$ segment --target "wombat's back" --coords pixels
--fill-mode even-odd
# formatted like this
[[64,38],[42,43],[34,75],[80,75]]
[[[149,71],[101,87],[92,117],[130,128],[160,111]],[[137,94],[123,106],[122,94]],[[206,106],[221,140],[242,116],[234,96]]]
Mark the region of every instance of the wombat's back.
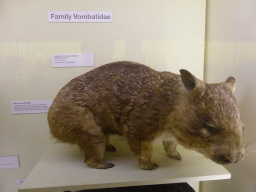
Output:
[[[48,113],[48,119],[52,134],[56,137],[63,141],[72,142],[71,140],[77,140],[78,134],[77,130],[82,130],[81,125],[85,122],[79,121],[80,117],[93,114],[93,118],[97,123],[102,128],[104,132],[114,134],[122,134],[122,125],[126,120],[130,111],[140,107],[144,114],[148,111],[150,114],[156,110],[160,111],[163,113],[168,114],[176,93],[179,86],[180,79],[179,76],[171,73],[163,72],[158,72],[144,65],[131,62],[116,62],[99,67],[72,80],[60,90],[53,102]],[[164,110],[167,105],[168,109]]]

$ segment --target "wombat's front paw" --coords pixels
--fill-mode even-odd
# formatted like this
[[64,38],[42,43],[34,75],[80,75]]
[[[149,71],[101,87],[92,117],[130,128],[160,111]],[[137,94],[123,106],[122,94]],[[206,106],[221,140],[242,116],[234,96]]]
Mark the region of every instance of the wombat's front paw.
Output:
[[116,150],[116,149],[113,145],[109,144],[108,143],[105,147],[105,150],[109,152],[115,152]]
[[114,164],[105,162],[97,163],[93,162],[95,163],[91,162],[86,162],[88,165],[94,168],[101,169],[106,169],[111,168],[115,166]]
[[180,154],[177,150],[175,151],[167,154],[172,158],[174,159],[181,160],[182,159]]
[[182,159],[180,153],[177,151],[176,146],[177,146],[176,142],[170,141],[163,141],[163,145],[166,152],[167,152],[168,156],[174,159],[180,160]]
[[140,168],[146,170],[154,170],[158,168],[158,165],[149,161],[143,160],[140,159],[139,162]]

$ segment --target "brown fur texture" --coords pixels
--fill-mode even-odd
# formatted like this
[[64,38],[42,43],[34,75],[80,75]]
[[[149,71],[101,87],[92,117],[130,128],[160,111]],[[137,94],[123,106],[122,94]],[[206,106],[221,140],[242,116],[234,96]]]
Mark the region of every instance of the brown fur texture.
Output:
[[159,72],[141,64],[126,61],[107,64],[97,68],[72,80],[59,91],[48,112],[48,118],[51,134],[62,142],[67,142],[79,145],[85,152],[85,162],[89,165],[96,168],[112,168],[114,164],[103,162],[104,150],[115,151],[114,147],[109,142],[107,137],[111,134],[124,135],[133,153],[138,157],[141,169],[153,170],[158,167],[151,160],[154,142],[158,139],[163,139],[164,148],[170,157],[181,160],[181,156],[176,149],[177,142],[187,148],[198,151],[214,161],[221,164],[234,163],[243,159],[245,151],[242,142],[242,132],[244,128],[233,92],[235,81],[233,77],[228,78],[226,82],[215,84],[207,84],[196,78],[185,70],[181,70],[181,76],[168,72]]

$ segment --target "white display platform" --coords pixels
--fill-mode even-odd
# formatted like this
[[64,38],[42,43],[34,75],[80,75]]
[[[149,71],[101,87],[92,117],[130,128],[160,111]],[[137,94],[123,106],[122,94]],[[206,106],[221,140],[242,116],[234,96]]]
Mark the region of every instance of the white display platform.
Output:
[[132,186],[158,184],[205,181],[210,180],[215,180],[230,179],[231,175],[224,167],[215,163],[196,152],[184,149],[185,148],[179,146],[178,149],[182,157],[181,161],[172,159],[168,157],[160,143],[154,147],[154,155],[152,160],[159,165],[158,169],[152,171],[146,170],[141,170],[138,165],[138,160],[130,151],[128,146],[125,140],[112,140],[109,142],[116,147],[117,151],[112,153],[110,152],[106,152],[105,157],[106,162],[115,163],[115,167],[108,169],[95,169],[88,166],[84,163],[84,152],[75,145],[72,145],[60,143],[54,143],[48,148],[43,156],[26,179],[18,191],[21,192],[45,192],[71,190],[72,191],[86,189],[107,188]]

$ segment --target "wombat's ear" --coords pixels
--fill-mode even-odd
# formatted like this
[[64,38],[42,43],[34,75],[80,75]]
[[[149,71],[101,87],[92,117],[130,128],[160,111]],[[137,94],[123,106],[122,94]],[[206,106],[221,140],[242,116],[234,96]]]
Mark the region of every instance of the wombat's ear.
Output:
[[187,70],[181,69],[180,71],[181,75],[181,79],[185,87],[188,91],[192,91],[196,86],[196,80],[194,76],[189,72]]
[[195,77],[189,72],[187,70],[181,69],[180,71],[181,75],[181,79],[183,83],[185,88],[189,91],[192,92],[192,90],[194,94],[197,94],[197,96],[201,95],[201,97],[204,93],[205,87],[205,83],[201,81]]
[[235,90],[235,78],[231,76],[226,80],[227,81],[223,83],[226,85],[227,85],[227,86],[233,93]]

